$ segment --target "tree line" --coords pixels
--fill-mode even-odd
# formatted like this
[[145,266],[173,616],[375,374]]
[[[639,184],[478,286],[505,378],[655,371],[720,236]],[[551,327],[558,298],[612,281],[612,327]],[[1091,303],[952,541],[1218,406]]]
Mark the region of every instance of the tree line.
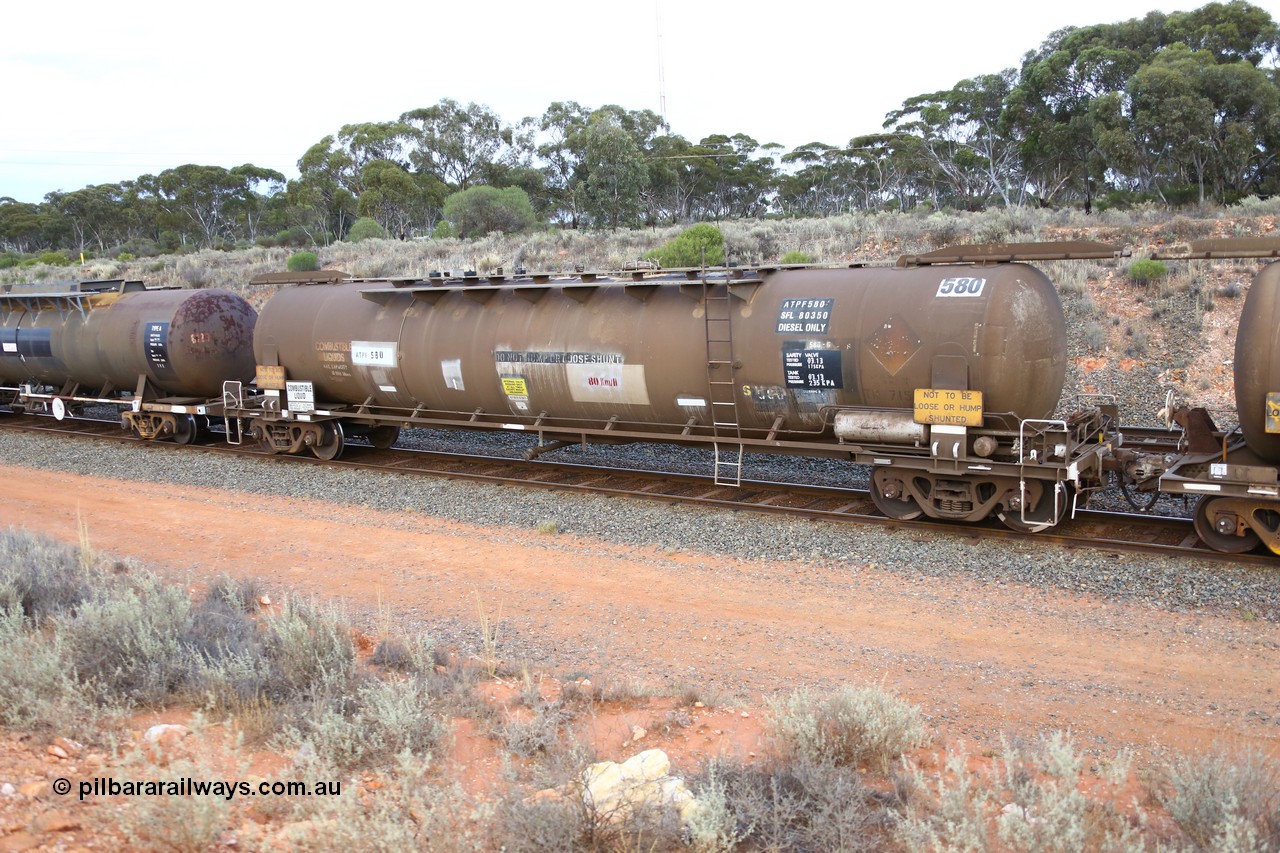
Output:
[[509,124],[487,106],[447,99],[387,121],[346,125],[309,148],[298,161],[299,178],[249,164],[235,168],[186,165],[130,180],[49,194],[37,205],[0,197],[0,250],[28,253],[57,248],[104,252],[121,247],[170,252],[183,246],[227,247],[245,243],[323,244],[345,237],[358,217],[372,218],[390,236],[471,235],[550,222],[567,227],[612,228],[766,216],[826,216],[855,210],[976,209],[994,205],[1080,206],[1086,211],[1150,200],[1169,205],[1235,200],[1280,192],[1280,28],[1267,11],[1241,0],[1188,11],[1056,31],[1012,68],[960,81],[949,89],[912,97],[888,115],[882,129],[835,145],[816,141],[788,150],[741,133],[711,135],[694,142],[678,135],[653,111],[555,101],[540,115]]

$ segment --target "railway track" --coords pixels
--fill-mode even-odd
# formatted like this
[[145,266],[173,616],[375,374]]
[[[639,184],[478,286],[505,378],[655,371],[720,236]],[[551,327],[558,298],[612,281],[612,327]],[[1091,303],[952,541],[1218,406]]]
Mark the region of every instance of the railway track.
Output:
[[[908,528],[943,535],[977,538],[1033,539],[1072,548],[1087,548],[1118,553],[1188,556],[1237,564],[1276,567],[1276,558],[1268,554],[1231,555],[1213,551],[1199,542],[1188,518],[1085,509],[1050,533],[1026,534],[1010,530],[995,522],[965,526],[929,520],[893,521],[877,512],[866,489],[744,479],[741,488],[716,485],[712,477],[658,470],[619,469],[540,458],[536,460],[409,449],[382,450],[351,443],[340,460],[324,461],[307,456],[272,456],[252,447],[227,445],[216,438],[198,446],[204,452],[252,456],[283,464],[316,465],[455,479],[661,501],[677,504],[850,523],[877,524],[892,529]],[[148,442],[122,430],[118,421],[72,417],[59,421],[44,416],[0,415],[0,429],[142,444],[166,453],[188,449],[164,442]]]

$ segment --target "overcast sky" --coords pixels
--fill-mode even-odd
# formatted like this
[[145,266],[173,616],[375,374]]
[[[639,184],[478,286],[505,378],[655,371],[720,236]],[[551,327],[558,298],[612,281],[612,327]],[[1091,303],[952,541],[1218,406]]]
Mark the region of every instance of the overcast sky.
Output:
[[[966,77],[1014,66],[1054,30],[1198,7],[1202,2],[1165,3],[1148,0],[1074,0],[1070,2],[769,2],[705,0],[536,0],[438,0],[414,3],[308,2],[122,2],[44,0],[11,4],[0,49],[4,118],[0,128],[0,195],[35,203],[50,191],[117,182],[191,162],[231,167],[248,162],[296,176],[296,162],[309,146],[348,123],[389,120],[445,97],[488,105],[509,123],[540,114],[555,100],[663,111],[674,132],[694,141],[711,133],[743,133],[790,148],[815,140],[837,145],[880,128],[886,114],[912,95],[948,88]],[[1280,0],[1252,0],[1280,18]]]

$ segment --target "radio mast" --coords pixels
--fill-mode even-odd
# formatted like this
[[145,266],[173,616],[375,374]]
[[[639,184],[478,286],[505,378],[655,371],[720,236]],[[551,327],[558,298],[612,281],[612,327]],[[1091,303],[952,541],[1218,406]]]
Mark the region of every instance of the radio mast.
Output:
[[659,112],[664,125],[666,124],[666,106],[665,77],[663,53],[662,35],[661,0],[655,0],[655,19],[657,38],[658,68],[659,98]]

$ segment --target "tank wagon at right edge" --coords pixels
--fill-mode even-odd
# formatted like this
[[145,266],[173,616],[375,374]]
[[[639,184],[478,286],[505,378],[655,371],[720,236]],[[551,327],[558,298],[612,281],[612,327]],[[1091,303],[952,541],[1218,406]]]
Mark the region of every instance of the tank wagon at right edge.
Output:
[[[1280,463],[1280,262],[1267,264],[1254,278],[1243,306],[1236,341],[1233,371],[1238,427],[1228,431],[1220,431],[1205,408],[1182,406],[1167,412],[1167,417],[1182,430],[1176,457],[1162,468],[1156,487],[1160,492],[1196,498],[1193,519],[1197,534],[1210,548],[1227,553],[1246,553],[1261,544],[1280,555],[1280,483],[1277,476]],[[1153,255],[1158,259],[1280,258],[1280,240],[1272,239],[1200,240]]]

